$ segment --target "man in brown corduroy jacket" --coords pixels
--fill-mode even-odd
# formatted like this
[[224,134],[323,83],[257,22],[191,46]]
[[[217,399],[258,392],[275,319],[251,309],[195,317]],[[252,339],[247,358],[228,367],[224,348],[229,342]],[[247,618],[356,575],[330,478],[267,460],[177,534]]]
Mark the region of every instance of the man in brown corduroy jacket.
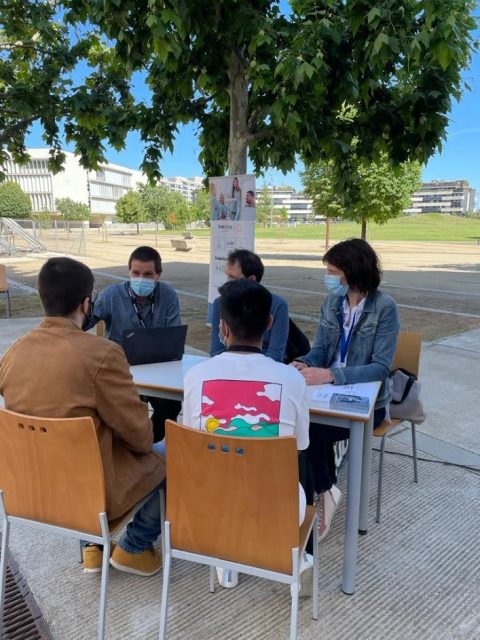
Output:
[[[0,393],[4,398],[6,408],[21,413],[46,417],[70,417],[91,416],[95,424],[104,470],[108,519],[114,519],[124,514],[139,500],[150,493],[150,497],[134,517],[112,554],[111,564],[120,570],[141,575],[154,575],[162,566],[161,554],[151,546],[160,534],[160,518],[158,488],[165,477],[164,457],[152,450],[152,427],[146,404],[139,399],[123,350],[116,343],[81,331],[92,314],[94,278],[90,269],[82,263],[67,257],[49,258],[39,273],[38,288],[46,316],[39,326],[11,346],[0,363]],[[83,552],[85,572],[101,571],[102,550],[95,546],[85,546]]]

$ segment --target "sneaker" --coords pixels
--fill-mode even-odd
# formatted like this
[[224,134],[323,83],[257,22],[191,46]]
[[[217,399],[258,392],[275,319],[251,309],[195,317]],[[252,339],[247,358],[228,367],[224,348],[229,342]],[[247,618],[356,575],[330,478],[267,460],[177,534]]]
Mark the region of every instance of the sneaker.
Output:
[[313,557],[311,554],[304,552],[302,558],[299,571],[299,597],[307,597],[312,595],[312,589]]
[[233,588],[237,586],[238,582],[238,572],[228,569],[224,569],[216,566],[217,575],[220,586],[227,588]]
[[110,559],[110,564],[115,568],[124,572],[147,577],[156,574],[162,567],[162,556],[157,550],[151,547],[139,553],[132,553],[122,549],[118,544]]
[[316,505],[319,519],[318,530],[319,541],[325,538],[329,531],[331,526],[332,520],[341,498],[341,491],[334,485],[332,485],[331,489],[317,496]]
[[[89,545],[82,548],[83,564],[83,569],[84,573],[98,573],[102,571],[103,552],[103,548],[96,545]],[[112,554],[116,546],[116,543],[112,541],[110,547],[110,553]]]

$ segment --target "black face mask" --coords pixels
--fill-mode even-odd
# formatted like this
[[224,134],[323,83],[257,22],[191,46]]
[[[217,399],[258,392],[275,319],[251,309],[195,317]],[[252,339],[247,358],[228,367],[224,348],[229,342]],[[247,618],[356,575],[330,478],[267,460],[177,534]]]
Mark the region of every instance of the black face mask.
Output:
[[82,330],[85,331],[87,330],[87,327],[89,323],[93,318],[94,308],[94,301],[90,300],[89,304],[89,308],[87,314],[85,314],[85,317],[82,323]]

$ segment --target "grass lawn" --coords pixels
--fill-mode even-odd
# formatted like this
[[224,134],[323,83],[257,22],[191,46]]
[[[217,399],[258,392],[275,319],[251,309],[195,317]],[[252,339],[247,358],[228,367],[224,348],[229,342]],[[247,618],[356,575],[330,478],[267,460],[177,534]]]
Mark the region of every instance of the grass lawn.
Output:
[[[372,241],[386,241],[390,240],[403,241],[421,241],[476,242],[480,235],[480,218],[467,218],[445,215],[439,214],[424,214],[412,216],[405,216],[389,221],[386,225],[370,224],[367,228],[367,240]],[[267,228],[257,226],[256,233],[257,238],[324,239],[326,226],[322,224],[300,224],[296,226]],[[330,236],[332,240],[338,240],[360,236],[361,228],[358,224],[342,222],[330,224]],[[194,235],[200,237],[207,237],[211,234],[208,229],[203,230],[195,230]],[[159,233],[171,235],[172,231]]]

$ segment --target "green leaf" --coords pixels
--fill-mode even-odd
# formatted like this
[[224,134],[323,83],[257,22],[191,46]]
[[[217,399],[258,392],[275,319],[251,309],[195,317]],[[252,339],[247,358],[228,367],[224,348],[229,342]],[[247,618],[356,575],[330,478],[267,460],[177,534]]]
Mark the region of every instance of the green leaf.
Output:
[[450,63],[450,49],[445,42],[439,42],[435,48],[435,52],[438,60],[443,70],[446,70]]
[[376,7],[374,7],[368,12],[367,17],[367,21],[369,25],[374,19],[378,17],[379,19],[382,15],[382,12],[380,8]]
[[373,47],[373,51],[377,54],[378,54],[382,47],[389,44],[389,39],[388,35],[383,32],[381,32],[377,37],[374,42]]

